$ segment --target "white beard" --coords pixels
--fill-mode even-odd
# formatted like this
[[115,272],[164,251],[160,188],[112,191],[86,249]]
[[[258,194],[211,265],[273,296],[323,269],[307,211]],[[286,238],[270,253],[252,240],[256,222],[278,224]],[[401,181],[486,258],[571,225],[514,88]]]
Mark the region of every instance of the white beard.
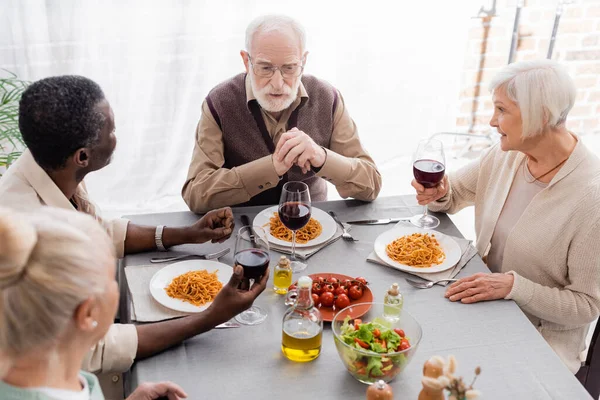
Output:
[[[270,84],[267,85],[261,89],[257,89],[253,74],[250,74],[251,87],[258,103],[264,109],[269,112],[279,112],[288,108],[295,100],[301,80],[297,79],[293,88],[284,83],[281,93],[273,88]],[[277,98],[270,98],[268,94],[283,94],[284,96]]]

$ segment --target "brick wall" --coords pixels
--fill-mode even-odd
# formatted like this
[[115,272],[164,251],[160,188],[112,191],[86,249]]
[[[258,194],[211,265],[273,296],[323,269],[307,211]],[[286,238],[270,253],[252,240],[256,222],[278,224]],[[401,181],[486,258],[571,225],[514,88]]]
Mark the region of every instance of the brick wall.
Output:
[[[574,0],[572,4],[564,5],[560,21],[552,58],[564,64],[575,81],[578,91],[576,103],[568,118],[568,127],[575,132],[582,134],[600,134],[600,0]],[[488,85],[497,70],[508,63],[517,0],[496,0],[496,15],[486,21],[483,17],[471,19],[469,38],[465,55],[460,97],[460,108],[457,120],[458,129],[472,132],[485,132],[490,130],[488,123],[493,111],[491,96],[488,91]],[[519,28],[519,38],[515,61],[546,58],[558,2],[549,0],[526,0],[521,10]],[[488,28],[488,39],[484,40],[484,33]]]

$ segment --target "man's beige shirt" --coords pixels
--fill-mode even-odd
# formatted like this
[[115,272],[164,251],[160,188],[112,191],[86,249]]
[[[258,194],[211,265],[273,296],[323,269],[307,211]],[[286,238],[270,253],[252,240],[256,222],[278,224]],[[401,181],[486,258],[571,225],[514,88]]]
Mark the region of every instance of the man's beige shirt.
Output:
[[[48,206],[72,210],[76,209],[74,205],[60,190],[48,175],[35,161],[30,151],[26,150],[0,179],[0,205],[22,211],[31,211],[42,206]],[[132,364],[136,354],[138,342],[137,331],[133,325],[113,324],[103,339],[89,351],[85,358],[83,368],[91,372],[122,372],[128,370]],[[119,257],[124,255],[124,244],[128,222],[124,219],[106,220],[101,218],[96,212],[97,208],[88,198],[85,186],[82,182],[77,189],[76,193],[72,200],[76,204],[79,211],[92,215],[106,230],[112,239]]]
[[[222,132],[214,118],[205,100],[203,101],[201,118],[197,128],[195,146],[186,182],[181,194],[192,211],[205,212],[215,208],[243,203],[265,190],[277,185],[279,178],[272,163],[272,154],[232,169],[222,168],[225,162]],[[347,111],[341,94],[337,92],[339,100],[334,114],[333,129],[329,148],[325,150],[327,155],[325,163],[316,175],[332,183],[343,198],[352,197],[360,200],[373,201],[377,196],[381,188],[381,177],[374,162],[360,142],[357,127]],[[261,108],[261,113],[268,131],[276,146],[282,134],[294,127],[288,125],[288,121],[292,113],[299,105],[303,97],[308,98],[308,94],[301,82],[297,97],[290,107],[286,109],[278,120]],[[247,102],[256,100],[248,76],[245,81]]]

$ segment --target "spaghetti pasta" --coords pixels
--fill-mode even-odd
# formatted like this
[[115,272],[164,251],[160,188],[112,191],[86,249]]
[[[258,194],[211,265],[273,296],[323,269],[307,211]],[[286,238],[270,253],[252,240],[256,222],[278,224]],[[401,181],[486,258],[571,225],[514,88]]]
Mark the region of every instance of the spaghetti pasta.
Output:
[[[296,243],[301,243],[303,244],[320,236],[322,232],[322,226],[320,222],[313,218],[310,218],[309,222],[302,228],[296,231]],[[275,238],[289,242],[292,242],[292,231],[285,227],[281,221],[277,212],[274,212],[269,222],[270,228],[270,234]]]
[[393,260],[405,265],[420,268],[428,268],[435,264],[436,265],[440,264],[445,260],[446,256],[434,235],[415,233],[414,234],[403,236],[386,245],[386,253]]
[[216,271],[210,273],[205,270],[199,270],[195,271],[190,271],[175,277],[165,289],[167,295],[173,298],[179,299],[192,304],[196,306],[200,306],[213,301],[216,296],[221,289],[223,285],[218,279]]

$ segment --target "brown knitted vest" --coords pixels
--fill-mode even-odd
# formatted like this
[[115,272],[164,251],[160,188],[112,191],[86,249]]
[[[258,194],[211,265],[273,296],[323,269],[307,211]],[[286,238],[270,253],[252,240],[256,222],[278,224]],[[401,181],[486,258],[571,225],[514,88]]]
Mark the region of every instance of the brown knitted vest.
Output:
[[[211,112],[223,134],[225,167],[230,169],[274,153],[275,146],[267,130],[257,100],[247,103],[245,84],[246,74],[242,73],[216,86],[208,95],[206,99]],[[292,113],[288,122],[288,129],[295,127],[309,135],[319,145],[328,149],[333,129],[333,116],[337,103],[337,91],[329,84],[314,77],[305,75],[301,79],[310,99],[303,98],[299,106]],[[278,204],[283,184],[288,181],[304,181],[309,187],[312,201],[325,201],[327,196],[327,184],[312,171],[304,175],[299,167],[293,166],[275,187],[264,191],[239,206]]]

